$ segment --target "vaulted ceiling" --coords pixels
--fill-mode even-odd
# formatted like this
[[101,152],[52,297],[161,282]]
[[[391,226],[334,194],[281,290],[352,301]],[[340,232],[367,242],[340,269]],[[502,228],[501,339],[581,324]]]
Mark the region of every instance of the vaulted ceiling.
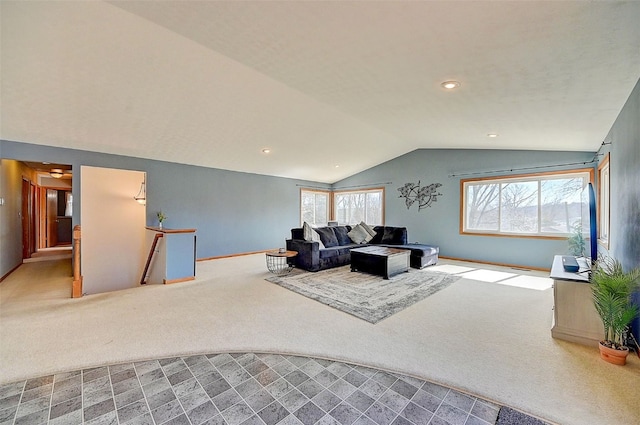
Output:
[[[331,183],[418,148],[521,149],[595,151],[605,137],[640,76],[640,2],[557,2],[433,1],[333,2],[225,1],[27,2],[1,1],[1,139],[141,157],[218,168]],[[444,90],[440,84],[450,79],[462,83],[456,90]]]

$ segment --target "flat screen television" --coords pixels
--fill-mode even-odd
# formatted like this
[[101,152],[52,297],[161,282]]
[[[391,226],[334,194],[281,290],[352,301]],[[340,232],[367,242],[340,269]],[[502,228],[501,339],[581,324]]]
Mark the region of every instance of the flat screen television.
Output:
[[592,265],[598,259],[597,240],[597,211],[595,194],[592,182],[588,184],[583,190],[581,203],[582,209],[582,225],[583,233],[588,239],[589,252],[589,257],[587,258],[588,264]]

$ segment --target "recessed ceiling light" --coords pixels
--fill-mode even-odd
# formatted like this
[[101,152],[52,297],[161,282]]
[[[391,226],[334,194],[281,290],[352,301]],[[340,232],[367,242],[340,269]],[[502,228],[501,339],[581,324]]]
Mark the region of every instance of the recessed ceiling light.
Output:
[[335,168],[339,168],[341,166],[339,165],[335,165]]
[[441,84],[442,87],[448,90],[456,89],[457,88],[461,86],[461,83],[457,81],[451,80],[450,81],[446,81],[442,83]]
[[494,133],[489,133],[488,132],[487,137],[491,138],[495,138],[498,137],[498,134]]
[[268,154],[272,151],[271,150],[267,148],[263,148],[265,149],[262,149],[262,153]]

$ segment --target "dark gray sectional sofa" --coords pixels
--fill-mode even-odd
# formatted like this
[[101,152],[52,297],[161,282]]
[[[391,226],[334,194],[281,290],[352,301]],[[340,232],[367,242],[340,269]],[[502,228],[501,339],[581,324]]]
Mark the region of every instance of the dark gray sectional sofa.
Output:
[[291,228],[291,239],[286,239],[286,246],[288,250],[298,251],[298,255],[292,260],[297,268],[312,271],[316,271],[351,264],[350,249],[370,245],[386,246],[393,248],[410,250],[410,266],[418,269],[438,263],[439,247],[428,245],[407,243],[407,227],[383,226],[376,226],[372,229],[377,233],[370,242],[365,244],[356,244],[352,242],[348,235],[353,227],[347,226],[331,226],[315,228],[325,248],[321,250],[319,242],[304,241],[303,228]]

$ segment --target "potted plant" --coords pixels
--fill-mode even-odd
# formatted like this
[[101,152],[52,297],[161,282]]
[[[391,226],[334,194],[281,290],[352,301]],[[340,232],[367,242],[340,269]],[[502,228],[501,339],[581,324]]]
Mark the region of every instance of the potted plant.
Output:
[[159,228],[162,229],[163,227],[163,221],[166,220],[167,216],[161,211],[160,211],[158,212],[157,213],[157,217],[159,224]]
[[636,268],[628,272],[624,272],[622,265],[619,261],[608,257],[603,257],[597,261],[592,271],[590,281],[595,309],[601,317],[604,327],[604,338],[599,345],[601,357],[606,361],[615,364],[624,365],[630,349],[624,345],[624,335],[630,323],[639,314],[639,309],[631,300],[632,293],[638,288],[638,281],[640,277],[640,268]]

